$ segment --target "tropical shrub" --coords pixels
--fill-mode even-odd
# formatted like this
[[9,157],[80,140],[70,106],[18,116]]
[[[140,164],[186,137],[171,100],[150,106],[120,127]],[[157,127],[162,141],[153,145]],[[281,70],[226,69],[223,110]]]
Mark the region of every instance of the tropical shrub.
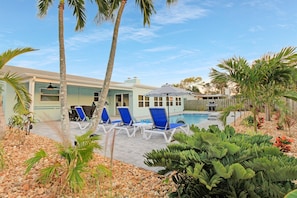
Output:
[[35,123],[35,121],[32,116],[31,113],[27,113],[29,114],[17,114],[13,116],[10,118],[9,119],[8,125],[9,127],[12,131],[17,131],[17,132],[21,131],[25,131],[26,135],[28,135],[33,127],[33,125],[31,124]]
[[279,130],[284,130],[284,127],[282,123],[278,122],[277,123],[276,129]]
[[[250,127],[254,125],[254,118],[251,114],[250,116],[248,116],[242,120],[242,124],[246,125],[244,126],[248,126]],[[264,118],[262,117],[258,117],[256,120],[257,123],[256,124],[258,129],[262,128],[264,122]]]
[[285,194],[296,188],[293,180],[297,179],[297,159],[287,156],[271,143],[272,137],[267,135],[251,135],[236,133],[233,127],[227,126],[222,130],[215,126],[211,126],[207,129],[202,129],[192,126],[193,135],[189,135],[182,133],[176,133],[174,137],[176,143],[168,144],[167,148],[152,151],[145,154],[145,159],[144,163],[149,166],[153,166],[164,167],[158,172],[161,174],[171,174],[177,190],[170,193],[170,197],[284,197]]
[[101,149],[101,147],[98,143],[100,136],[96,135],[92,135],[91,130],[80,136],[76,136],[75,146],[70,145],[65,147],[61,144],[58,144],[58,152],[57,159],[53,160],[45,159],[48,157],[53,157],[48,155],[43,149],[39,150],[32,158],[28,159],[25,163],[27,167],[25,174],[29,173],[32,168],[37,165],[37,163],[44,159],[44,161],[49,161],[54,162],[39,170],[39,175],[37,181],[44,184],[49,183],[53,185],[52,187],[55,187],[61,191],[56,193],[63,194],[63,191],[70,190],[73,192],[80,192],[83,188],[86,182],[86,178],[94,179],[95,175],[99,176],[99,172],[103,173],[104,172],[106,173],[111,172],[106,168],[104,169],[102,165],[99,164],[95,169],[96,170],[91,170],[87,163],[93,158],[94,150],[97,149]]
[[281,136],[283,137],[277,137],[274,143],[274,145],[280,149],[280,151],[285,152],[289,152],[291,149],[291,145],[294,140],[292,138],[288,138],[285,136]]
[[242,124],[244,124],[246,126],[253,126],[254,121],[253,116],[249,115],[251,116],[248,116],[242,120]]

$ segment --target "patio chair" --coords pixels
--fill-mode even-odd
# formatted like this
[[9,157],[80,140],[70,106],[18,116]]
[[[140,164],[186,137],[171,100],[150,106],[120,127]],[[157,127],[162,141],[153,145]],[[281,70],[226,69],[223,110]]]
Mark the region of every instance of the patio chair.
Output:
[[134,137],[136,132],[136,131],[140,129],[140,125],[135,124],[138,123],[133,119],[131,115],[128,107],[117,107],[118,110],[121,118],[121,122],[114,128],[118,130],[118,133],[123,131],[127,133],[128,137]]
[[108,133],[118,125],[121,121],[122,120],[113,120],[113,121],[111,120],[109,115],[105,107],[104,107],[102,111],[101,118],[101,120],[97,128],[97,129],[101,129],[106,133]]
[[153,122],[153,127],[150,129],[145,129],[143,132],[143,137],[146,139],[150,139],[153,133],[163,135],[166,142],[167,143],[171,142],[172,138],[176,131],[181,131],[187,133],[189,132],[189,125],[182,123],[169,123],[169,121],[167,117],[165,108],[149,108],[150,112]]
[[86,129],[91,123],[89,119],[86,115],[83,108],[80,106],[76,106],[74,107],[78,116],[78,117],[77,121],[72,121],[69,123],[74,123],[78,125],[78,127],[82,130]]

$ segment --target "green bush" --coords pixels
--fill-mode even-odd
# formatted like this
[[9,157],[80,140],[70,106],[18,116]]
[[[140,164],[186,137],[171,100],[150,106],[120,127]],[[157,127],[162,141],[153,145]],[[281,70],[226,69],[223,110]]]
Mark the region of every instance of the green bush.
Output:
[[242,124],[246,126],[253,126],[254,122],[254,120],[253,116],[249,115],[251,116],[248,116],[242,120]]
[[174,138],[177,142],[168,145],[166,149],[154,150],[145,154],[145,159],[144,163],[149,166],[157,166],[165,168],[158,173],[162,174],[171,173],[172,178],[176,185],[176,191],[170,193],[170,197],[282,197],[292,190],[296,188],[295,184],[291,181],[297,179],[297,159],[287,156],[271,143],[272,136],[262,135],[251,135],[235,133],[235,129],[227,125],[223,131],[214,126],[210,126],[209,129],[199,129],[198,127],[192,126],[193,135],[187,135],[183,133],[179,133],[175,134]]
[[[103,169],[103,165],[98,164],[94,171],[88,166],[88,162],[93,158],[95,148],[96,149],[101,149],[101,147],[98,143],[100,136],[96,135],[92,135],[92,131],[89,131],[84,134],[80,136],[76,136],[75,146],[70,145],[65,147],[61,144],[58,144],[58,149],[57,153],[60,159],[54,160],[52,164],[46,166],[41,168],[38,176],[37,181],[44,184],[49,183],[55,184],[60,190],[59,195],[65,191],[70,190],[73,192],[80,192],[86,184],[86,178],[91,178],[104,172],[104,174],[109,175],[110,170],[106,168]],[[41,149],[31,158],[25,161],[27,167],[25,173],[26,174],[30,172],[33,167],[39,162],[43,159],[50,157],[45,151]],[[101,179],[98,176],[97,179]]]

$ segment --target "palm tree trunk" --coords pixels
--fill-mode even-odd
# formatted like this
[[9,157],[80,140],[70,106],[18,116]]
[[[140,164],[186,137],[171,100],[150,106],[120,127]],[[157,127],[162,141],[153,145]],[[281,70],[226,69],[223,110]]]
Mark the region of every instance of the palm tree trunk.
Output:
[[265,117],[266,121],[271,121],[271,109],[269,103],[266,103],[265,106]]
[[108,64],[102,89],[100,96],[99,103],[96,107],[95,111],[94,112],[94,117],[91,128],[90,130],[95,131],[100,121],[102,112],[108,93],[114,65],[114,61],[116,52],[117,42],[119,30],[122,14],[124,10],[127,0],[122,0],[120,7],[118,11],[117,16],[115,23],[111,47]]
[[66,71],[66,62],[64,40],[64,5],[63,1],[60,1],[59,8],[58,18],[59,30],[59,43],[60,63],[60,105],[61,111],[60,109],[61,115],[61,130],[63,138],[62,139],[68,142],[63,142],[69,145],[70,141],[65,139],[66,135],[70,132],[68,108],[67,105],[67,92]]

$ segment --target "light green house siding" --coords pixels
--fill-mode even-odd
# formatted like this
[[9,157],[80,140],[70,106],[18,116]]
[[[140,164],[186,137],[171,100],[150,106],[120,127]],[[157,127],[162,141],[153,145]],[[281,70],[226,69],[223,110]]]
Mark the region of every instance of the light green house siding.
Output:
[[[15,73],[22,77],[24,85],[28,88],[28,90],[32,97],[32,104],[30,109],[33,113],[35,120],[40,121],[47,121],[60,120],[59,82],[59,75],[58,73],[39,70],[12,66],[6,66],[2,69],[4,73],[9,72]],[[149,98],[149,106],[143,105],[144,106],[139,105],[139,96],[145,96],[146,93],[157,88],[150,86],[141,84],[139,79],[135,78],[133,79],[129,79],[123,83],[115,82],[111,82],[108,94],[106,107],[111,117],[118,116],[117,106],[128,106],[132,115],[136,118],[140,119],[150,118],[149,107],[154,107],[154,97]],[[94,93],[100,93],[103,81],[97,79],[71,75],[67,75],[67,105],[69,108],[76,105],[87,106],[91,106],[94,100]],[[2,96],[3,102],[3,108],[7,122],[10,117],[14,115],[13,110],[15,93],[11,87],[4,83]],[[170,114],[178,113],[183,111],[183,99],[181,100],[182,104],[179,106],[175,106],[175,98],[173,101],[173,106],[170,106]],[[163,107],[167,110],[165,97],[163,97]],[[51,89],[47,88],[50,83],[56,88]]]

